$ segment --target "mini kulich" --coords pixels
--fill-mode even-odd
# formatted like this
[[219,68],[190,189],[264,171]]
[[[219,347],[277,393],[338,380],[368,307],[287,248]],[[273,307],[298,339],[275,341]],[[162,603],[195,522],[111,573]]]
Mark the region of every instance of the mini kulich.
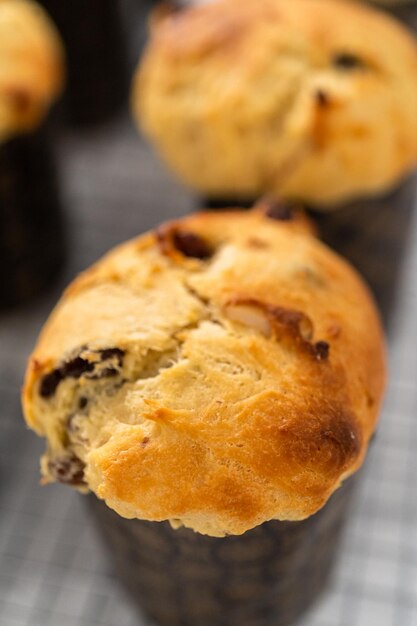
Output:
[[368,291],[352,267],[316,239],[307,219],[282,205],[264,201],[253,210],[196,214],[164,225],[113,250],[69,286],[43,330],[29,362],[23,394],[24,411],[30,427],[47,439],[47,450],[41,463],[44,482],[60,481],[83,491],[92,491],[123,517],[155,521],[167,520],[209,535],[241,534],[269,519],[301,520],[317,512],[339,485],[361,465],[378,417],[385,378],[384,348],[379,319]]
[[56,100],[63,88],[64,72],[63,50],[59,36],[51,20],[37,3],[26,0],[0,0],[0,145],[14,136],[29,132],[37,128],[46,116],[52,103]]
[[166,5],[155,10],[151,23],[149,44],[137,71],[131,104],[138,124],[170,167],[186,183],[207,198],[255,198],[265,193],[298,198],[324,209],[362,196],[385,193],[413,170],[417,162],[417,46],[411,34],[393,18],[365,4],[328,0],[215,0],[175,11]]

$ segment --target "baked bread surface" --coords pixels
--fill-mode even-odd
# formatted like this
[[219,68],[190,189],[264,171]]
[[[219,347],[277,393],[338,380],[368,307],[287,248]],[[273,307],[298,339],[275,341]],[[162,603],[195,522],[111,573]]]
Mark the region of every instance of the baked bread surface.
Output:
[[151,22],[149,43],[134,82],[132,106],[139,125],[171,168],[184,182],[209,197],[256,198],[266,193],[302,199],[323,208],[333,207],[358,196],[384,193],[415,167],[417,160],[417,45],[412,35],[390,16],[363,4],[328,0],[213,0],[184,10],[157,9]]
[[320,243],[302,217],[291,215],[282,206],[267,203],[249,212],[200,213],[180,219],[116,248],[73,282],[64,294],[42,332],[28,366],[23,396],[25,416],[30,427],[47,439],[47,450],[41,464],[45,482],[58,480],[85,491],[91,490],[122,516],[181,524],[208,535],[240,534],[269,519],[300,520],[318,511],[342,481],[360,467],[378,417],[385,377],[383,339],[379,319],[367,289],[354,271],[340,258]]
[[29,131],[36,127],[46,114],[51,104],[59,95],[63,87],[64,73],[63,52],[60,39],[54,25],[46,13],[37,3],[26,0],[0,0],[0,144],[16,134]]

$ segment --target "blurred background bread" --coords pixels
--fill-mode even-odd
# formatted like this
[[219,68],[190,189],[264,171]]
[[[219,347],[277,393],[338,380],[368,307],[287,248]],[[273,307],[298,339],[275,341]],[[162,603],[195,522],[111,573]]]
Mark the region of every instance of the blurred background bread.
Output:
[[53,23],[39,5],[28,0],[0,0],[0,144],[13,135],[32,130],[40,123],[47,113],[51,104],[55,101],[63,88],[64,70],[63,50],[60,39]]
[[363,4],[329,0],[215,0],[181,10],[164,5],[155,10],[151,21],[150,40],[136,77],[132,101],[137,122],[169,166],[186,183],[208,197],[254,198],[265,192],[299,198],[322,207],[331,206],[359,196],[383,193],[415,168],[417,157],[417,47],[413,37],[391,17]]

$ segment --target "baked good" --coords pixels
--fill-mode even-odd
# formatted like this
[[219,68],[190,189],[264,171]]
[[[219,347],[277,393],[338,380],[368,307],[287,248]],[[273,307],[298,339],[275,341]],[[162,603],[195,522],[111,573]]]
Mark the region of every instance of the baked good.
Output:
[[316,512],[345,478],[360,467],[377,419],[384,383],[384,346],[378,316],[366,287],[346,263],[316,239],[304,217],[290,213],[287,205],[265,202],[253,210],[195,214],[167,224],[117,248],[75,280],[63,296],[44,329],[28,365],[23,397],[28,425],[47,440],[47,451],[41,462],[45,482],[57,480],[94,493],[123,517],[170,521],[212,536],[239,534],[269,519],[300,520]]
[[393,18],[364,4],[330,0],[215,0],[179,11],[163,6],[155,11],[151,24],[150,40],[136,75],[132,99],[135,118],[143,131],[171,168],[186,183],[209,198],[256,198],[265,193],[298,198],[325,208],[361,195],[382,193],[394,185],[415,167],[417,158],[417,45],[411,34]]
[[32,130],[38,126],[49,109],[50,105],[59,95],[63,87],[64,73],[63,51],[59,37],[54,25],[45,12],[37,3],[26,0],[0,0],[0,144],[15,135]]

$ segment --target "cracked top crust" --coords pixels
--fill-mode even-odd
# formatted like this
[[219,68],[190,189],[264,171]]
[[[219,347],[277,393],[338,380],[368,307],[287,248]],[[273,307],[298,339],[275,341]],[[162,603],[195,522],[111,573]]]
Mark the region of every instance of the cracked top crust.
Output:
[[0,0],[0,144],[16,134],[29,131],[36,127],[47,113],[50,106],[62,91],[64,72],[63,51],[58,33],[45,11],[37,3],[26,0]]
[[30,427],[47,439],[47,450],[41,464],[45,482],[58,480],[84,490],[91,490],[122,516],[157,521],[166,519],[209,535],[239,534],[269,519],[300,520],[316,512],[345,478],[357,470],[362,462],[378,416],[385,378],[383,339],[379,319],[366,287],[348,264],[315,239],[304,217],[265,203],[248,212],[203,213],[180,219],[116,248],[73,282],[64,294],[42,332],[28,366],[23,396],[25,416]]
[[181,11],[161,7],[153,15],[149,44],[135,78],[132,106],[138,123],[172,169],[188,184],[209,197],[256,198],[265,193],[298,198],[325,208],[361,195],[380,193],[390,188],[415,167],[417,160],[417,48],[414,38],[394,19],[370,7],[341,0],[215,0]]

